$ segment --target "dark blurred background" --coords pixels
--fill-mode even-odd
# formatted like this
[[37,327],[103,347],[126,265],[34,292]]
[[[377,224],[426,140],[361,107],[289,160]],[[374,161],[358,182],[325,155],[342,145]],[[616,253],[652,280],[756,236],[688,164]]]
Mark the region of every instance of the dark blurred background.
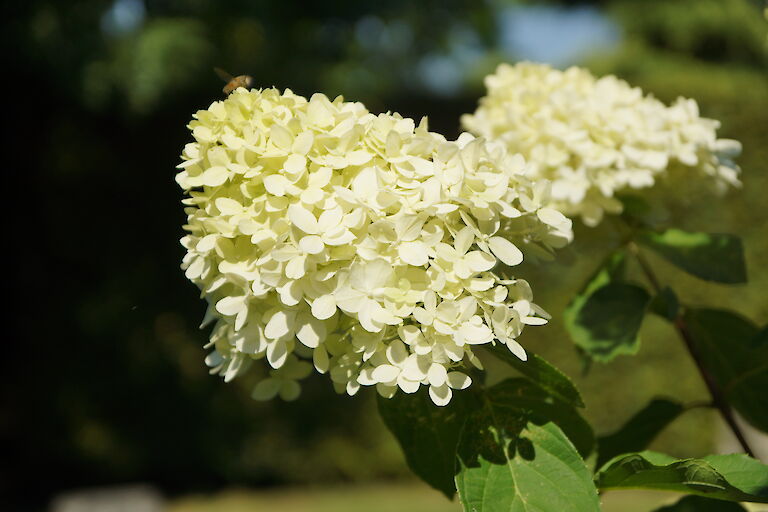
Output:
[[[668,102],[681,95],[697,98],[704,115],[722,120],[721,135],[743,141],[743,188],[723,198],[689,197],[672,215],[678,227],[739,234],[745,239],[751,282],[745,287],[727,287],[684,278],[657,260],[661,274],[689,302],[739,310],[762,326],[768,319],[768,276],[763,259],[768,251],[768,74],[767,26],[759,0],[624,0],[588,2],[519,2],[498,0],[370,1],[119,0],[3,2],[2,31],[7,92],[4,104],[5,180],[11,203],[6,251],[11,253],[9,331],[2,356],[3,385],[0,391],[0,508],[42,510],[55,494],[72,489],[137,482],[150,483],[169,497],[239,486],[263,487],[394,481],[409,477],[400,453],[377,416],[372,392],[353,398],[335,396],[326,377],[312,377],[297,403],[256,403],[249,398],[252,382],[247,378],[228,384],[208,375],[203,363],[206,334],[197,329],[205,306],[181,272],[182,196],[173,179],[192,113],[223,96],[213,66],[254,76],[256,87],[287,87],[305,96],[317,91],[365,102],[372,111],[394,110],[411,117],[429,116],[431,129],[456,137],[460,114],[473,110],[483,92],[482,77],[502,61],[541,60],[559,67],[582,63],[598,74],[615,73]],[[706,391],[678,342],[662,321],[646,320],[640,355],[595,367],[585,375],[557,316],[612,242],[608,224],[595,229],[577,228],[577,243],[557,263],[519,269],[532,283],[538,302],[556,316],[550,327],[527,330],[522,343],[548,357],[579,381],[588,402],[586,413],[601,434],[617,427],[652,396],[665,395],[684,400],[706,399]],[[720,435],[716,415],[699,409],[676,421],[654,446],[677,455],[699,455],[715,449]]]

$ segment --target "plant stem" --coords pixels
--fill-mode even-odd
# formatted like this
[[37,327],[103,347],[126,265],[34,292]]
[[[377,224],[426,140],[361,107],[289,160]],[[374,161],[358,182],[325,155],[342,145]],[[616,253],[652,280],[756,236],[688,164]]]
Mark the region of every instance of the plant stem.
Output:
[[[755,456],[739,425],[738,425],[728,402],[712,376],[704,366],[683,316],[678,312],[673,324],[678,334],[685,345],[709,391],[712,397],[712,403],[719,411],[739,442],[743,450],[751,457]],[[628,249],[635,257],[642,271],[657,294],[661,291],[661,286],[650,265],[644,257],[635,242],[631,241],[627,244]]]

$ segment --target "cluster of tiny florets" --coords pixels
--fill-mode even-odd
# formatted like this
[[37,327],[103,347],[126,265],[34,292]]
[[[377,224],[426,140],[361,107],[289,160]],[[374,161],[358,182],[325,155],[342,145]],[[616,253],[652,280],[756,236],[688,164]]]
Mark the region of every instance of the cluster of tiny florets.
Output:
[[527,248],[548,251],[571,241],[571,221],[547,205],[547,184],[531,181],[523,157],[510,155],[502,144],[489,144],[466,133],[453,142],[398,114],[370,114],[363,105],[315,94],[309,100],[290,91],[240,89],[196,114],[189,126],[195,141],[185,146],[177,181],[186,193],[187,234],[181,241],[187,251],[182,267],[209,303],[204,324],[213,323],[207,364],[229,381],[256,360],[265,359],[270,375],[255,386],[253,397],[265,400],[277,395],[289,400],[299,396],[299,381],[315,370],[329,375],[337,391],[354,395],[361,386],[375,385],[381,395],[391,397],[398,389],[411,394],[424,384],[436,405],[447,404],[455,390],[471,384],[466,368],[480,365],[472,350],[477,345],[500,342],[521,358],[527,357],[517,340],[524,326],[544,324],[548,316],[534,303],[527,282],[498,274],[499,267],[519,265]]
[[717,138],[718,121],[700,117],[697,103],[691,99],[680,98],[670,107],[614,76],[596,78],[586,70],[574,67],[561,72],[546,65],[524,62],[513,66],[501,64],[495,73],[486,77],[487,96],[483,97],[475,113],[462,118],[463,127],[476,135],[503,141],[511,152],[522,154],[533,168],[536,178],[552,180],[552,196],[560,210],[570,216],[580,216],[587,225],[597,225],[605,213],[620,213],[622,206],[615,195],[630,190],[650,187],[660,180],[706,177],[721,191],[730,185],[739,186],[738,167],[732,160],[742,151],[738,141]]

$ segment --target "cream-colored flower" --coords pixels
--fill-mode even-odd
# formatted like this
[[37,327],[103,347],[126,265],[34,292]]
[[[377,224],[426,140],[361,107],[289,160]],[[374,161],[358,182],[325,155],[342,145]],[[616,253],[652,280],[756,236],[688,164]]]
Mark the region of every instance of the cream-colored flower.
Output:
[[500,340],[522,359],[526,354],[516,340],[525,325],[546,323],[546,314],[520,295],[522,281],[502,280],[496,272],[500,263],[517,266],[530,248],[547,252],[571,240],[571,222],[548,206],[547,186],[530,181],[530,169],[521,157],[509,155],[502,144],[489,144],[466,133],[454,142],[395,114],[372,115],[361,105],[317,94],[308,100],[289,91],[240,89],[196,114],[189,127],[196,142],[185,145],[177,181],[186,193],[187,235],[181,241],[187,252],[182,265],[188,278],[200,287],[209,304],[205,323],[214,322],[208,360],[211,371],[231,380],[256,360],[265,359],[271,374],[254,388],[254,398],[267,399],[277,395],[290,400],[299,395],[298,381],[312,370],[328,374],[337,391],[354,395],[361,386],[375,386],[382,395],[390,396],[399,389],[410,394],[424,384],[436,405],[448,404],[453,390],[468,387],[472,381],[461,369],[479,363],[471,347]]
[[523,62],[514,66],[503,64],[484,80],[488,91],[474,114],[461,117],[464,128],[479,136],[502,141],[512,153],[521,153],[534,169],[534,177],[552,181],[552,196],[557,202],[557,209],[571,216],[580,216],[587,225],[597,225],[605,213],[620,213],[622,205],[615,197],[617,193],[651,187],[660,180],[706,177],[721,191],[728,186],[739,186],[739,169],[733,160],[742,149],[738,141],[716,138],[719,121],[700,117],[695,100],[680,98],[670,107],[614,76],[594,77],[587,70],[575,67],[560,71],[543,64]]

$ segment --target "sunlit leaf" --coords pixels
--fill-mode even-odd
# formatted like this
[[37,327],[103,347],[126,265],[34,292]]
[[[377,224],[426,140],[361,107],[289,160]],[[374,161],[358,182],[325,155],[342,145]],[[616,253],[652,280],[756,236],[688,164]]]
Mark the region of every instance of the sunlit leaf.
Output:
[[537,424],[530,420],[530,415],[510,406],[503,387],[494,387],[487,391],[483,407],[475,411],[468,419],[462,434],[459,449],[460,468],[455,480],[464,510],[490,512],[521,512],[532,511],[587,512],[600,510],[597,492],[586,465],[571,442],[554,423]]
[[741,501],[768,502],[768,466],[744,454],[713,455],[698,459],[678,459],[656,452],[645,451],[617,456],[602,467],[596,475],[597,486],[602,490],[629,488],[652,489],[688,493],[722,500]]
[[598,442],[598,454],[597,467],[602,466],[605,462],[622,453],[630,451],[643,451],[663,429],[684,411],[684,407],[679,403],[665,399],[654,399],[625,423],[619,430],[607,436],[599,437]]

